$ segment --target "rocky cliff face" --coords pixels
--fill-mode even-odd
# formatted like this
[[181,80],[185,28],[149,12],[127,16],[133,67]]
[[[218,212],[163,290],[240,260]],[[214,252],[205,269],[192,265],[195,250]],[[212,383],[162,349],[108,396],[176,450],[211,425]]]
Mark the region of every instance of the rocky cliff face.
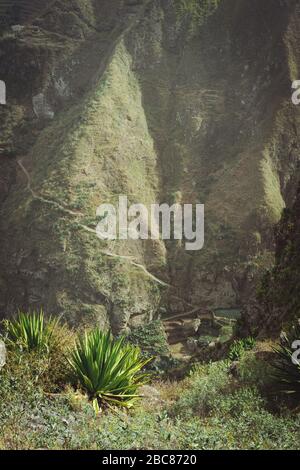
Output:
[[[299,176],[299,110],[291,102],[291,81],[297,79],[300,60],[297,41],[300,33],[300,7],[295,1],[228,0],[224,1],[134,0],[56,0],[51,8],[16,30],[8,20],[0,41],[0,78],[7,83],[7,105],[0,108],[1,138],[0,176],[1,232],[0,261],[0,312],[12,313],[16,308],[35,308],[42,306],[48,311],[62,314],[71,321],[110,323],[116,330],[151,319],[163,307],[174,312],[183,311],[187,306],[232,307],[247,299],[259,272],[273,262],[273,224],[278,222],[283,208],[293,200]],[[95,236],[97,206],[104,202],[116,203],[120,194],[127,194],[130,203],[176,202],[205,204],[206,237],[204,249],[198,252],[187,252],[182,244],[149,240],[104,242]]]
[[300,186],[299,188],[294,203],[291,207],[284,210],[281,220],[275,227],[275,240],[276,244],[275,261],[275,266],[266,272],[258,286],[256,294],[245,310],[242,319],[241,323],[244,333],[258,335],[262,337],[272,335],[276,337],[282,329],[288,328],[295,323],[300,316],[300,300],[299,296],[300,282]]

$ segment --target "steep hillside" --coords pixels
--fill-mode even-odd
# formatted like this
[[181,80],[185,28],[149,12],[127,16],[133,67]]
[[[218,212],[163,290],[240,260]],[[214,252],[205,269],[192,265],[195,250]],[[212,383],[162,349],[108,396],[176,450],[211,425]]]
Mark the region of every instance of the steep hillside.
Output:
[[242,324],[244,329],[249,333],[263,336],[278,335],[283,328],[289,328],[299,318],[300,308],[299,292],[300,284],[300,188],[299,188],[293,207],[285,209],[282,217],[275,229],[276,251],[276,257],[275,266],[266,273],[259,284],[258,290],[256,296],[246,309],[242,318]]
[[[62,314],[72,322],[111,324],[116,331],[150,319],[162,309],[176,313],[195,306],[214,308],[238,306],[247,299],[260,271],[273,262],[273,224],[279,221],[283,208],[293,200],[299,178],[299,109],[291,103],[291,80],[298,79],[299,57],[300,8],[296,1],[225,0],[200,2],[175,0],[67,0],[57,0],[51,8],[16,32],[6,25],[0,40],[0,79],[5,80],[8,92],[7,105],[0,108],[0,169],[1,238],[0,255],[0,312],[13,313],[18,306],[27,309],[42,306],[48,311]],[[206,237],[204,249],[199,252],[188,252],[178,242],[144,241],[101,242],[96,236],[96,208],[103,202],[117,203],[119,194],[127,194],[130,203],[141,202],[148,206],[154,202],[204,203],[206,208]]]

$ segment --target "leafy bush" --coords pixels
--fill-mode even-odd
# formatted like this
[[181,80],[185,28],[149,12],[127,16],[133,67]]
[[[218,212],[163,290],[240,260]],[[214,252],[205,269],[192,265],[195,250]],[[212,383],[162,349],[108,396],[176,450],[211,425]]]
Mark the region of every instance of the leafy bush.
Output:
[[292,356],[295,351],[293,347],[294,341],[300,340],[300,323],[294,326],[288,334],[284,333],[281,337],[281,343],[278,347],[274,347],[273,349],[276,355],[276,360],[273,366],[274,370],[273,376],[276,386],[281,392],[289,394],[299,401],[300,397],[300,365],[299,361],[295,361]]
[[179,365],[177,360],[171,356],[170,350],[165,330],[161,320],[155,320],[147,324],[136,327],[131,332],[126,338],[128,342],[140,348],[143,356],[146,358],[152,357],[154,359],[147,365],[147,369],[149,369],[157,374],[162,375],[171,369]]
[[29,374],[29,379],[42,386],[45,391],[52,392],[62,391],[69,379],[70,373],[70,368],[67,358],[68,351],[74,344],[74,340],[75,334],[67,325],[62,323],[57,319],[50,318],[46,319],[42,311],[38,313],[34,312],[29,314],[19,313],[15,320],[4,320],[4,333],[3,337],[8,348],[8,355],[7,362],[9,367],[19,372],[24,371]]
[[226,391],[230,385],[230,378],[228,372],[228,364],[225,360],[220,362],[212,363],[207,365],[203,365],[195,367],[186,383],[186,389],[181,394],[179,399],[172,408],[172,414],[177,414],[189,416],[193,416],[195,413],[205,415],[210,411],[212,403],[218,396]]
[[197,27],[198,26],[202,26],[207,18],[213,14],[218,7],[221,0],[176,0],[176,10],[178,18],[187,17],[190,19],[190,33],[194,33]]
[[245,351],[240,358],[239,363],[237,367],[239,379],[242,384],[253,385],[258,387],[261,389],[269,388],[272,383],[272,374],[273,368],[270,359],[266,360],[259,357],[252,351]]
[[50,392],[57,392],[65,389],[66,384],[70,382],[71,374],[71,368],[68,359],[69,352],[74,347],[76,334],[67,324],[59,322],[56,326],[54,335],[51,342],[51,347],[49,353],[46,357],[47,361],[47,367],[40,378],[40,383],[44,389]]
[[127,336],[127,340],[133,344],[140,347],[143,353],[147,354],[149,357],[156,356],[168,356],[170,353],[169,347],[166,334],[162,323],[159,319],[133,329],[129,335]]
[[240,340],[235,340],[232,345],[229,352],[229,359],[233,361],[239,360],[242,356],[245,351],[248,351],[252,349],[255,345],[255,339],[252,337],[246,337],[248,338],[238,339]]
[[131,407],[135,400],[139,398],[138,391],[138,387],[149,381],[149,374],[141,372],[143,368],[152,358],[144,360],[141,356],[140,349],[129,344],[124,344],[124,338],[113,339],[110,332],[105,333],[98,329],[87,332],[79,338],[75,347],[70,355],[69,362],[77,379],[84,391],[86,391],[97,409],[99,403],[113,404],[126,407]]
[[263,408],[264,401],[258,391],[255,387],[242,387],[232,391],[211,401],[211,406],[213,413],[222,416],[234,417],[238,418],[240,416],[254,412],[258,411]]
[[45,320],[43,311],[38,312],[27,313],[20,312],[16,318],[12,320],[4,320],[4,324],[6,339],[6,343],[8,347],[29,351],[37,351],[41,353],[49,353],[55,341],[55,332],[58,326],[59,320],[51,317]]

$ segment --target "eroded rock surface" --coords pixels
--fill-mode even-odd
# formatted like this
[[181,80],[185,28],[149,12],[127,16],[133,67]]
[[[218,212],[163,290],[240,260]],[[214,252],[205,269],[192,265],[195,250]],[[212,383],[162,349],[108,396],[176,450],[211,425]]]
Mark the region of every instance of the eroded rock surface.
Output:
[[[49,312],[62,314],[72,322],[111,324],[117,330],[146,321],[156,315],[162,302],[170,312],[184,311],[187,302],[193,305],[232,307],[246,300],[261,271],[273,262],[273,224],[279,220],[283,208],[293,200],[299,175],[299,109],[291,103],[291,81],[296,79],[300,61],[298,44],[300,9],[296,1],[221,0],[216,10],[203,11],[201,22],[195,24],[178,6],[178,1],[155,0],[125,1],[59,0],[33,22],[25,22],[23,31],[6,33],[0,41],[1,77],[8,87],[8,105],[0,108],[1,141],[0,218],[0,312],[12,313],[18,308],[30,309],[42,306]],[[130,241],[102,242],[94,234],[97,206],[104,202],[116,203],[119,194],[127,194],[130,203],[139,202],[148,206],[154,202],[205,203],[206,236],[204,250],[189,253],[179,243],[154,241]],[[174,286],[170,290],[154,277]]]

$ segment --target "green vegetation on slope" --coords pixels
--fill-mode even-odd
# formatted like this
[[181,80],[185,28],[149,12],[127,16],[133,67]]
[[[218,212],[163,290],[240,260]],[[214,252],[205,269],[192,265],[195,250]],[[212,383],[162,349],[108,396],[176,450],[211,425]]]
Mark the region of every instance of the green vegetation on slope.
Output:
[[[210,363],[196,363],[182,381],[158,380],[153,376],[152,383],[139,387],[146,377],[142,374],[137,378],[136,348],[129,345],[124,346],[120,340],[113,342],[109,334],[103,334],[98,331],[89,333],[77,345],[71,356],[72,369],[82,385],[78,387],[72,378],[72,370],[66,369],[64,378],[55,376],[55,369],[68,362],[67,358],[74,347],[74,334],[65,329],[64,336],[72,339],[72,343],[60,341],[58,346],[47,353],[36,349],[31,351],[14,348],[9,341],[7,363],[0,371],[0,449],[181,449],[299,449],[300,435],[300,416],[286,407],[285,402],[276,395],[272,374],[273,368],[268,354],[260,354],[258,348],[246,352],[245,347],[235,362],[225,359]],[[128,390],[131,396],[135,386],[143,399],[132,409],[117,408],[121,394],[116,400],[114,388]],[[106,399],[101,403],[102,411],[91,399],[104,387],[109,399],[109,407],[103,406]],[[49,359],[54,352],[56,362],[49,363]],[[55,335],[62,339],[61,332],[57,329]],[[130,350],[134,353],[134,365],[131,359]],[[105,381],[101,374],[105,368]],[[266,348],[261,342],[260,348]],[[131,398],[124,394],[125,399]]]
[[191,33],[195,32],[196,28],[203,25],[206,19],[214,13],[222,0],[176,0],[176,8],[177,14],[180,19],[187,17],[190,21],[190,31]]
[[[300,308],[300,299],[299,294],[300,280],[300,198],[300,188],[292,207],[284,210],[281,220],[277,225],[275,229],[275,239],[276,243],[275,264],[273,268],[266,272],[258,288],[258,301],[261,306],[261,316],[253,327],[258,329],[261,328],[267,333],[278,334],[282,328],[290,329],[294,322],[299,318]],[[251,317],[247,320],[251,321]]]
[[[145,398],[139,407],[127,413],[118,413],[107,411],[97,416],[85,396],[68,388],[60,395],[45,395],[41,386],[36,384],[32,366],[24,357],[23,362],[5,367],[0,374],[0,417],[2,425],[0,431],[0,449],[35,449],[39,448],[56,449],[250,449],[299,449],[300,435],[300,418],[283,409],[275,413],[270,411],[266,400],[257,387],[257,374],[246,374],[241,363],[238,379],[232,377],[229,371],[229,364],[225,361],[196,367],[190,376],[182,382],[156,382],[144,390]],[[266,366],[261,367],[256,359],[251,363],[252,371],[258,369],[261,376],[265,376]]]
[[[277,220],[286,200],[285,182],[292,188],[297,145],[297,121],[286,97],[289,87],[282,80],[282,67],[288,72],[288,58],[298,63],[297,48],[292,39],[299,37],[296,21],[287,22],[291,8],[273,0],[271,9],[258,1],[240,1],[233,10],[231,2],[184,0],[165,2],[148,2],[73,0],[71,9],[65,2],[56,2],[47,14],[17,34],[12,31],[0,41],[3,54],[1,73],[11,88],[9,105],[1,110],[0,120],[4,127],[0,145],[10,157],[15,170],[15,189],[5,191],[0,227],[3,242],[0,248],[0,308],[11,315],[17,308],[44,308],[48,311],[65,315],[73,324],[81,322],[111,325],[115,331],[147,321],[156,314],[161,295],[160,288],[143,270],[121,258],[106,255],[104,251],[133,257],[150,271],[173,285],[178,295],[196,305],[233,307],[239,305],[256,273],[255,267],[260,255],[269,255],[272,247],[271,224]],[[206,228],[205,247],[200,253],[189,253],[178,243],[163,243],[147,241],[104,243],[83,229],[83,223],[92,231],[97,224],[96,207],[103,202],[116,202],[119,194],[127,194],[130,202],[161,202],[204,203],[206,207]],[[42,94],[54,114],[52,120],[37,116],[32,109],[33,98]],[[191,22],[199,32],[185,48]],[[28,179],[19,165],[21,159],[30,176],[31,186],[38,199],[28,189]],[[171,291],[167,301],[169,310],[178,310]],[[285,47],[287,26],[289,30],[289,48]]]
[[[50,382],[44,376],[49,372],[50,364],[57,372],[64,367],[66,372],[64,384],[53,380],[53,386],[65,386],[72,383],[75,387],[79,386],[83,392],[87,394],[95,409],[99,411],[103,405],[116,405],[130,408],[139,397],[138,391],[140,387],[148,382],[150,377],[148,373],[143,371],[144,367],[151,361],[152,357],[146,359],[142,357],[140,348],[125,341],[124,336],[114,340],[110,331],[105,332],[97,328],[85,332],[77,337],[73,344],[74,336],[68,329],[67,325],[60,323],[58,319],[49,318],[47,320],[42,312],[19,313],[16,319],[3,321],[4,330],[3,337],[9,351],[18,363],[33,358],[33,363],[42,364],[44,360],[45,369],[38,378],[46,388]],[[54,363],[53,358],[57,359],[57,364]]]
[[[98,239],[93,231],[97,226],[96,209],[102,203],[117,203],[119,194],[127,194],[130,203],[141,202],[147,205],[156,200],[157,178],[155,173],[156,155],[143,110],[140,88],[132,69],[132,60],[124,44],[120,42],[105,73],[84,99],[59,115],[56,120],[42,131],[31,151],[32,169],[29,173],[30,183],[34,196],[23,185],[17,189],[5,208],[10,214],[5,221],[6,229],[10,230],[17,223],[18,228],[14,233],[14,243],[24,245],[24,253],[31,253],[25,246],[33,244],[38,247],[39,264],[32,254],[24,261],[28,275],[26,281],[29,298],[34,298],[35,306],[43,305],[45,309],[64,314],[73,323],[83,320],[87,323],[99,322],[103,327],[109,320],[116,331],[126,326],[133,312],[148,318],[156,310],[160,287],[140,268],[123,259],[118,259],[118,254],[132,257],[143,265],[164,263],[164,254],[159,242],[144,242],[140,241],[107,243]],[[36,271],[47,271],[53,267],[60,272],[47,289],[46,302],[44,297],[45,289],[43,274],[37,275]],[[32,300],[17,298],[18,293],[13,293],[16,303],[32,307]],[[8,254],[5,273],[15,268],[8,262],[13,259]],[[116,253],[115,257],[105,256],[105,251]],[[29,226],[32,231],[30,236],[23,236]],[[83,229],[83,224],[91,229],[91,234]],[[18,207],[18,211],[10,210],[11,204]],[[48,233],[46,238],[41,232]]]

